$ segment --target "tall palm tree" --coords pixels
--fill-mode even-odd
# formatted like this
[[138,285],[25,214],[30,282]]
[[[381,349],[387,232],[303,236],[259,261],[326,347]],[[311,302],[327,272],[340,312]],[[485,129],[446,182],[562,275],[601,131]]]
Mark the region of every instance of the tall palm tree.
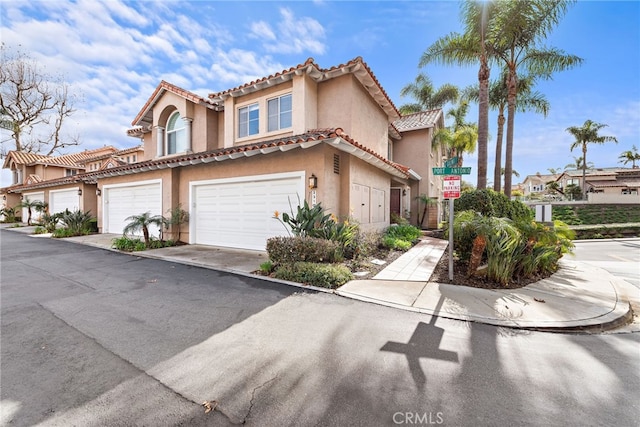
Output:
[[640,154],[637,149],[635,145],[633,145],[631,150],[624,151],[619,157],[620,161],[619,162],[624,164],[625,165],[630,162],[632,162],[632,168],[636,169],[636,161],[640,161]]
[[573,0],[533,0],[523,1],[503,0],[497,2],[496,11],[490,22],[487,37],[487,44],[491,45],[491,52],[498,57],[508,71],[507,83],[508,89],[506,146],[505,159],[505,195],[511,196],[511,175],[513,152],[514,128],[518,89],[518,70],[525,69],[527,73],[541,78],[550,79],[555,72],[566,70],[581,64],[583,60],[575,55],[570,55],[559,49],[541,46],[541,44],[562,19]]
[[433,109],[442,108],[447,102],[454,102],[458,101],[459,91],[457,87],[450,84],[446,84],[437,89],[435,89],[431,80],[426,74],[420,73],[416,78],[414,82],[410,83],[403,87],[400,93],[402,97],[410,96],[417,102],[401,105],[399,111],[403,114],[409,114]]
[[[508,90],[506,82],[507,73],[503,71],[499,79],[491,82],[489,88],[489,106],[498,110],[496,143],[493,187],[495,192],[500,192],[502,180],[501,178],[504,174],[504,169],[502,165],[502,146],[504,131],[505,118],[504,113],[507,106],[508,98]],[[535,80],[532,76],[526,76],[518,81],[519,88],[518,89],[520,95],[517,99],[517,110],[523,112],[530,110],[543,114],[545,118],[549,110],[549,103],[544,95],[536,91],[531,91]],[[467,98],[473,101],[479,101],[479,91],[477,86],[469,86],[463,92],[463,97]]]
[[587,145],[593,143],[602,144],[606,142],[613,142],[617,143],[617,139],[613,136],[607,136],[599,135],[600,130],[609,125],[594,122],[590,120],[586,120],[584,124],[579,127],[575,126],[567,128],[566,131],[575,137],[575,141],[571,144],[570,149],[572,151],[576,148],[580,147],[582,150],[582,187],[583,199],[586,195],[586,163]]
[[441,63],[447,65],[467,65],[481,63],[478,74],[479,90],[478,137],[477,141],[478,149],[477,188],[482,189],[486,188],[487,177],[488,117],[488,90],[490,74],[490,63],[493,56],[491,46],[485,43],[489,24],[495,8],[494,3],[469,0],[462,4],[462,15],[466,31],[462,34],[453,32],[435,41],[422,55],[419,66],[424,67],[431,63]]

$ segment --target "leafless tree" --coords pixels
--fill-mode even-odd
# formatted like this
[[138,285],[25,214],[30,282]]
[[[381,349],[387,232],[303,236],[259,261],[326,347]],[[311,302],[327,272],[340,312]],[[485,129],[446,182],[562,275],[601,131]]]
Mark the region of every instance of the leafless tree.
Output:
[[77,146],[80,142],[78,136],[68,137],[63,131],[65,122],[75,111],[74,104],[77,99],[61,76],[53,76],[45,72],[40,65],[23,52],[11,53],[4,43],[0,48],[0,127],[9,131],[10,137],[2,140],[3,150],[6,142],[11,142],[12,150],[50,155],[68,146]]

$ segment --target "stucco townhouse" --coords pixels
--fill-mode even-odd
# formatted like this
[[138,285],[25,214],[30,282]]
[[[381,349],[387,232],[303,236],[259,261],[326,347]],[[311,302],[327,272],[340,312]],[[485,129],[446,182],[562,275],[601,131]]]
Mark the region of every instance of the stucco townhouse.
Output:
[[[360,57],[330,68],[322,68],[311,58],[299,65],[222,92],[212,93],[205,98],[162,81],[136,116],[127,135],[139,139],[141,148],[135,160],[93,169],[85,163],[83,172],[76,175],[74,184],[92,185],[99,230],[103,233],[121,233],[128,216],[149,212],[154,215],[162,215],[179,206],[191,215],[181,232],[182,239],[188,243],[263,250],[269,237],[286,234],[282,224],[273,218],[275,212],[288,212],[304,200],[313,205],[318,203],[340,218],[353,217],[365,230],[381,229],[389,225],[392,213],[408,217],[414,225],[423,209],[416,196],[440,197],[441,179],[432,175],[432,168],[442,164],[442,149],[431,145],[433,132],[444,125],[442,110],[435,110],[402,116],[368,65]],[[4,195],[28,194],[36,188],[27,182],[2,189]],[[428,226],[436,226],[439,208],[432,208]],[[63,186],[48,187],[43,196],[48,201],[50,194]],[[79,207],[86,210],[90,201]],[[89,190],[78,185],[83,194]]]

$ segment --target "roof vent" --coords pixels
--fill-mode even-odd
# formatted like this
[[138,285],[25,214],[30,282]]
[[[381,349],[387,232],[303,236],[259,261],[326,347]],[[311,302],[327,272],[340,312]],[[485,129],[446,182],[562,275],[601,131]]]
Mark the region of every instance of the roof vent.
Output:
[[338,154],[334,154],[333,159],[333,170],[335,174],[339,174],[340,172],[340,157]]

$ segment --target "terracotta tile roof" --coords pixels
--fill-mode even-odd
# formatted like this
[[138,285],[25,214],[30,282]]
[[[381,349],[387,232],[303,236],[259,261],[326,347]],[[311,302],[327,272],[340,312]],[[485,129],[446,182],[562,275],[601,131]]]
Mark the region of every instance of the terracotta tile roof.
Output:
[[236,87],[223,91],[209,94],[209,100],[217,104],[223,101],[225,97],[235,94],[243,94],[257,91],[274,84],[291,79],[294,74],[299,74],[306,73],[317,82],[326,80],[343,75],[346,72],[353,73],[372,96],[390,116],[400,117],[399,112],[382,86],[375,75],[361,57],[357,57],[347,62],[327,69],[321,69],[315,62],[313,58],[309,58],[303,63],[282,71]]
[[[149,111],[161,96],[164,92],[168,91],[183,97],[188,100],[197,104],[209,104],[208,100],[194,93],[181,88],[163,80],[162,80],[146,103],[132,122],[132,126],[139,126]],[[132,129],[127,132],[133,131],[135,129]]]
[[9,168],[9,163],[12,161],[17,164],[31,164],[40,160],[51,158],[48,156],[34,153],[30,153],[18,151],[10,151],[7,155],[3,164],[3,168]]
[[65,177],[43,181],[37,183],[29,184],[14,185],[0,189],[0,193],[21,193],[24,191],[35,189],[53,187],[68,184],[82,182],[86,184],[96,184],[96,179],[85,174],[78,174],[73,176]]
[[442,115],[442,109],[436,109],[405,115],[392,123],[398,131],[403,132],[420,129],[430,128],[435,126]]
[[355,155],[359,155],[363,160],[382,168],[393,174],[406,178],[413,175],[408,173],[409,168],[390,161],[377,153],[354,140],[340,128],[332,128],[328,129],[314,129],[302,134],[249,144],[196,153],[188,154],[129,164],[123,166],[102,171],[87,172],[81,176],[91,176],[96,178],[142,172],[155,169],[162,169],[168,167],[186,166],[194,164],[253,156],[259,154],[267,154],[278,151],[286,151],[292,148],[309,148],[323,142],[331,143],[337,148]]
[[87,157],[76,163],[83,165],[91,162],[101,160],[111,157],[116,156],[121,156],[145,150],[141,144],[137,146],[120,150],[110,153],[100,155],[91,157]]

